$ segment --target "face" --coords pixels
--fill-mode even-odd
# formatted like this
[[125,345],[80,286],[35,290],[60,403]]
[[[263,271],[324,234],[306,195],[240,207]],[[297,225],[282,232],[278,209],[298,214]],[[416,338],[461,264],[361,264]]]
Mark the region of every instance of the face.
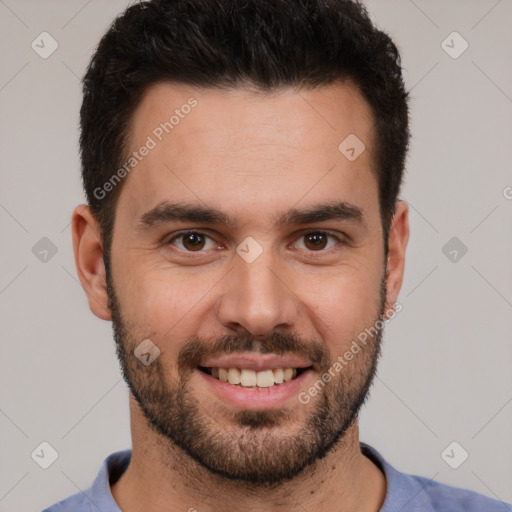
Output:
[[[339,371],[335,365],[362,331],[375,325],[397,296],[386,290],[385,259],[376,177],[373,168],[373,122],[369,106],[354,86],[341,84],[298,93],[292,90],[262,95],[242,88],[230,91],[200,90],[167,84],[150,87],[134,114],[128,147],[138,152],[137,162],[126,178],[118,201],[110,259],[111,275],[107,276],[109,303],[117,347],[125,378],[153,432],[162,442],[177,445],[210,471],[231,479],[263,484],[291,478],[327,453],[353,423],[369,389],[378,359],[381,330]],[[349,134],[355,134],[366,148],[354,161],[337,148]],[[143,341],[149,339],[161,351],[155,360],[146,365],[134,355]],[[147,364],[155,349],[143,345]],[[177,111],[171,128],[164,124]]]

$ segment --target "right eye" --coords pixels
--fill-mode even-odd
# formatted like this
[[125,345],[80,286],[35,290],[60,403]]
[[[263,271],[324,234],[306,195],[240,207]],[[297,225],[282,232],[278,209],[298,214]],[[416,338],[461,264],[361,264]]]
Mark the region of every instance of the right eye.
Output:
[[165,245],[173,245],[177,246],[179,244],[181,250],[185,250],[187,252],[199,252],[205,250],[209,250],[204,248],[207,239],[213,240],[207,235],[199,231],[188,230],[180,232],[171,238]]

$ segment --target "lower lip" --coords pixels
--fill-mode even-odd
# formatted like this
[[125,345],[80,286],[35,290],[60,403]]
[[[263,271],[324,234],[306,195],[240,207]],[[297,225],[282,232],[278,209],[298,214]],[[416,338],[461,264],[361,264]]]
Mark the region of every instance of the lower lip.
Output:
[[198,369],[196,371],[212,391],[223,401],[238,409],[253,410],[270,409],[284,406],[289,399],[297,397],[306,380],[312,372],[311,368],[305,371],[296,378],[281,384],[276,384],[271,387],[255,389],[253,388],[246,388],[224,382]]

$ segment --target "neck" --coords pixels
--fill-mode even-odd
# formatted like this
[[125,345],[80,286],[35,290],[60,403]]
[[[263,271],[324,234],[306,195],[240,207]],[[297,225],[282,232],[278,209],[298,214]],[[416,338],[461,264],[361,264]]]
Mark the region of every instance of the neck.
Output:
[[285,482],[264,487],[248,483],[232,481],[210,472],[173,444],[159,437],[150,427],[131,396],[130,405],[133,450],[130,463],[126,471],[111,488],[113,497],[124,512],[140,512],[145,511],[174,512],[180,510],[207,512],[223,512],[230,510],[282,512],[299,509],[312,510],[319,512],[335,510],[341,512],[378,512],[384,500],[386,492],[385,477],[377,466],[360,452],[358,425],[355,421],[336,446],[326,457],[307,467],[295,478]]

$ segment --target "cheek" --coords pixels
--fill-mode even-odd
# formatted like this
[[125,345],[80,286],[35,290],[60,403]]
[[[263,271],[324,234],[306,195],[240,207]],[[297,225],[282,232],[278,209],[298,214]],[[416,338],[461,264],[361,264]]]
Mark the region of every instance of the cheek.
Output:
[[[125,275],[129,276],[124,280],[119,292],[123,314],[127,318],[149,337],[152,336],[162,344],[171,339],[185,339],[194,334],[189,328],[190,320],[201,307],[203,301],[218,279],[210,280],[205,278],[195,278],[191,276],[179,275],[179,270],[173,269],[158,271],[148,268],[136,272],[133,270]],[[194,321],[196,330],[199,325]]]
[[329,276],[317,277],[311,280],[307,279],[302,283],[302,296],[314,315],[312,319],[317,330],[329,346],[332,358],[344,353],[353,340],[368,327],[374,324],[380,313],[380,295],[381,271],[373,267],[369,268],[358,267],[358,268],[344,268],[335,273],[331,271]]

